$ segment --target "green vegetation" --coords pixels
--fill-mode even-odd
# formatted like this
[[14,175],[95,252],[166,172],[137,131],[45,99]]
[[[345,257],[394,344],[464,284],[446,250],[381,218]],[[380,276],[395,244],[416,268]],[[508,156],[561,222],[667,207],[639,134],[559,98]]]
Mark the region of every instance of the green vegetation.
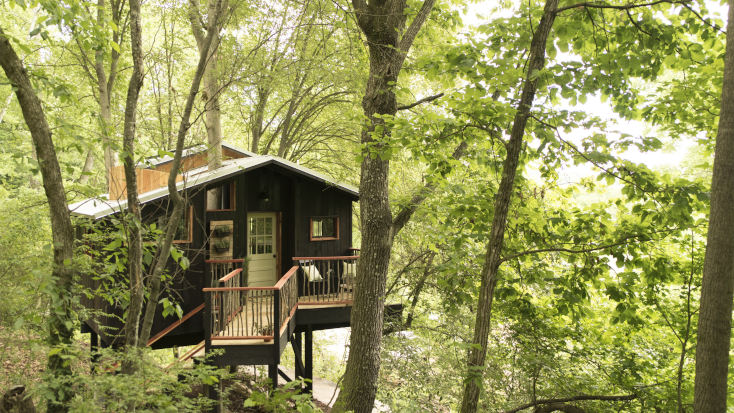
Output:
[[[707,287],[714,269],[729,256],[713,248],[727,233],[726,209],[724,176],[713,188],[714,162],[733,161],[717,143],[732,140],[726,92],[734,94],[734,80],[725,80],[725,47],[734,50],[734,25],[715,12],[720,6],[706,1],[602,2],[545,1],[481,3],[431,0],[256,2],[194,1],[175,7],[165,1],[45,1],[0,3],[0,341],[0,396],[13,384],[24,384],[39,411],[200,411],[213,403],[192,390],[232,378],[222,370],[198,363],[189,370],[175,362],[170,350],[146,349],[156,310],[172,322],[184,316],[180,301],[168,288],[190,264],[180,241],[189,235],[183,200],[171,199],[178,213],[144,225],[139,211],[120,215],[99,227],[68,216],[66,204],[109,192],[110,168],[127,164],[127,173],[156,157],[180,158],[183,148],[209,144],[215,169],[219,139],[261,154],[277,155],[361,188],[361,202],[354,209],[354,241],[362,249],[355,291],[370,291],[355,299],[350,343],[317,334],[315,374],[341,384],[336,411],[368,412],[376,398],[398,412],[621,412],[695,412],[734,412],[734,392],[705,396],[700,387],[734,388],[734,376],[711,357],[728,360],[731,329],[718,329],[732,315],[704,312],[705,305],[731,310],[731,296],[713,294],[726,288]],[[85,299],[101,300],[120,311],[106,316],[132,328],[116,331],[122,347],[91,349],[81,323],[94,316],[80,304]],[[278,389],[255,392],[244,405],[274,411],[312,411],[316,407],[306,398]],[[403,302],[402,318],[383,323],[380,305]],[[474,26],[466,21],[465,8],[481,8],[485,17]],[[94,288],[78,283],[81,272],[94,274]],[[725,267],[717,273],[723,286],[734,277]],[[232,241],[220,238],[212,246],[229,251]],[[248,286],[249,257],[244,258],[242,282]],[[233,232],[229,225],[214,227],[216,237]],[[58,160],[55,171],[46,151],[50,145]],[[272,336],[272,326],[261,326],[258,333]],[[162,268],[171,257],[178,271]],[[289,348],[282,363],[296,362]],[[39,100],[34,107],[22,99],[31,95]],[[25,70],[14,72],[9,62],[19,62]],[[85,231],[65,231],[67,221]]]

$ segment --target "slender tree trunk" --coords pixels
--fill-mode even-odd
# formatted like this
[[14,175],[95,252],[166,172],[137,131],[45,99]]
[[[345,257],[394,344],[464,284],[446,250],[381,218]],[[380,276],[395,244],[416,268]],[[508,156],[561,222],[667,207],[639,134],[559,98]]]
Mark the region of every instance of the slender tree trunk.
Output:
[[145,288],[143,282],[141,212],[138,196],[136,163],[135,156],[135,142],[137,105],[144,78],[143,65],[142,32],[141,11],[140,0],[130,0],[130,17],[131,49],[133,61],[133,71],[129,83],[126,103],[123,139],[123,152],[121,156],[124,164],[128,202],[126,218],[128,257],[128,268],[130,287],[130,299],[126,324],[124,345],[127,357],[123,362],[122,367],[123,373],[130,374],[135,372],[138,368],[135,355],[137,351],[139,328]]
[[[174,208],[166,228],[164,240],[156,254],[156,259],[154,269],[150,278],[149,289],[149,295],[140,336],[139,347],[146,347],[158,305],[158,299],[160,292],[161,277],[166,267],[174,236],[178,227],[178,223],[185,209],[185,199],[179,194],[176,184],[177,172],[181,164],[181,159],[187,132],[190,128],[190,119],[194,103],[204,75],[205,75],[210,46],[218,35],[219,26],[215,24],[213,30],[209,30],[208,34],[203,40],[203,45],[196,71],[191,86],[178,131],[176,149],[168,181],[169,196],[173,203]],[[222,20],[223,10],[223,0],[217,0],[209,16],[212,22],[218,22]]]
[[270,94],[270,87],[262,87],[258,86],[257,89],[258,102],[256,106],[252,129],[252,135],[251,152],[258,153],[260,140],[264,131],[263,130],[264,114]]
[[[213,0],[209,0],[207,19],[209,27],[205,29],[201,24],[202,20],[199,11],[199,5],[198,0],[190,0],[189,11],[188,15],[197,45],[200,54],[205,53],[208,59],[206,68],[203,75],[205,107],[206,113],[206,128],[209,148],[208,155],[208,170],[213,170],[222,167],[221,124],[221,113],[219,105],[219,96],[221,92],[217,78],[218,74],[217,64],[220,41],[219,31],[223,28],[223,21],[215,19],[217,7],[220,7],[220,3]],[[205,33],[214,34],[209,47],[205,50]],[[223,8],[227,8],[226,3]]]
[[[100,115],[100,128],[102,135],[103,148],[106,179],[109,179],[109,175],[112,168],[118,166],[117,155],[111,145],[110,129],[111,119],[111,89],[114,83],[116,76],[116,68],[119,57],[119,53],[113,50],[111,51],[112,57],[109,80],[106,74],[104,64],[104,50],[99,50],[95,52],[95,69],[97,80],[97,86],[99,95]],[[87,155],[80,179],[80,183],[85,184],[89,180],[89,175],[83,173],[92,171],[94,160],[94,155],[91,147]],[[97,24],[104,30],[106,5],[104,0],[98,0],[97,9]],[[113,19],[117,17],[116,22],[119,26],[119,16],[115,16],[113,12]],[[117,41],[119,35],[115,35],[113,40]]]
[[481,347],[470,349],[467,376],[461,409],[461,413],[473,413],[477,411],[480,388],[477,383],[482,381],[488,342],[493,296],[498,279],[501,256],[507,217],[527,121],[537,88],[538,77],[530,78],[534,70],[541,71],[545,64],[546,43],[554,21],[558,0],[547,0],[543,16],[532,40],[526,78],[524,84],[507,147],[507,153],[503,168],[502,178],[496,195],[493,220],[484,264],[482,269],[480,291],[473,339],[472,343]]
[[[66,348],[72,346],[74,321],[72,307],[71,291],[73,282],[73,272],[71,267],[74,243],[73,230],[60,168],[52,138],[52,134],[48,124],[40,101],[35,93],[24,67],[5,35],[4,31],[0,27],[0,65],[13,86],[18,89],[15,92],[39,158],[39,165],[50,213],[54,254],[54,263],[52,271],[54,282],[51,308],[48,325],[48,344],[53,348],[62,346]],[[66,379],[55,390],[55,399],[48,402],[48,412],[66,412],[67,403],[73,395],[73,389],[68,378],[72,375],[71,367],[66,360],[66,350],[49,356],[47,371],[57,378]]]
[[11,92],[6,99],[5,103],[3,107],[2,111],[0,111],[0,123],[2,123],[2,122],[11,102],[14,92],[11,91]]
[[699,413],[715,413],[727,411],[727,393],[729,389],[727,382],[730,354],[732,309],[734,297],[734,193],[734,111],[734,8],[731,1],[729,5],[725,58],[719,127],[715,147],[715,155],[712,181],[710,218],[701,292],[698,332],[698,342],[696,348],[696,368],[694,398],[694,412]]

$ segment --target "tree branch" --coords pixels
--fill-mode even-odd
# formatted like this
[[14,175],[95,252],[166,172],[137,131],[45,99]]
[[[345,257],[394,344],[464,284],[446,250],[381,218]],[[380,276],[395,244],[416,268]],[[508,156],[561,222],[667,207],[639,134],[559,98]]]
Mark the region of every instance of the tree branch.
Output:
[[409,105],[400,106],[396,109],[399,110],[397,111],[410,109],[423,103],[431,102],[444,96],[446,94],[442,93],[439,93],[439,94],[427,97]]
[[[400,40],[398,47],[405,57],[413,42],[420,29],[427,19],[435,3],[435,0],[425,0],[416,16]],[[402,59],[400,63],[402,64]]]
[[637,8],[650,6],[665,3],[676,4],[680,4],[691,3],[688,0],[680,1],[661,0],[655,2],[649,3],[620,6],[593,3],[589,2],[584,2],[559,8],[554,12],[557,14],[570,9],[578,8],[583,7],[605,9],[627,10]]
[[[407,223],[423,201],[435,190],[435,183],[429,182],[420,190],[413,197],[409,203],[394,219],[391,231],[391,238],[392,240]],[[456,148],[452,156],[454,160],[458,160],[463,156],[464,152],[468,146],[466,142],[461,142]]]

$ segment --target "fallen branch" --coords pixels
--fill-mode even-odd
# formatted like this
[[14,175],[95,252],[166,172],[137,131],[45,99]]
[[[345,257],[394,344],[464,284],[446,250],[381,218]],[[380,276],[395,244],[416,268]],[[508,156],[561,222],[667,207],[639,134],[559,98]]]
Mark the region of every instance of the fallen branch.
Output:
[[[543,404],[560,404],[573,401],[583,401],[587,400],[606,401],[627,401],[635,399],[638,397],[635,393],[630,395],[618,396],[584,395],[553,399],[541,399],[525,404],[504,412],[502,413],[515,413],[528,408]],[[551,412],[555,410],[551,410],[546,412]]]

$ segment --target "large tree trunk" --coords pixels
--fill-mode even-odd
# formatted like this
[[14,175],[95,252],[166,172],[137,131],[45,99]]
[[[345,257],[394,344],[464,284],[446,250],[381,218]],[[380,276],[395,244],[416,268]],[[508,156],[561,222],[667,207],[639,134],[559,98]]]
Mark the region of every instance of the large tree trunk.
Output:
[[507,147],[507,153],[503,168],[502,178],[496,195],[493,220],[484,264],[482,269],[480,290],[474,334],[472,343],[479,346],[470,350],[468,361],[467,381],[464,392],[461,409],[461,413],[475,413],[477,409],[480,389],[476,382],[483,379],[483,372],[488,343],[493,295],[497,282],[507,217],[527,121],[537,88],[538,77],[530,77],[534,70],[541,71],[545,64],[546,43],[554,21],[558,0],[548,0],[545,5],[544,14],[534,35],[531,45],[526,77]]
[[715,147],[715,155],[712,181],[710,218],[701,292],[698,332],[698,342],[696,348],[696,366],[694,400],[694,412],[699,413],[726,412],[728,387],[727,378],[730,354],[732,309],[734,296],[734,190],[734,107],[734,9],[731,2],[729,6],[724,70],[719,127]]
[[[71,268],[74,247],[73,229],[65,193],[62,175],[52,139],[52,134],[45,117],[41,103],[34,91],[23,64],[0,27],[0,65],[16,91],[17,98],[37,152],[44,189],[48,202],[51,221],[54,256],[52,275],[55,281],[52,296],[52,303],[48,325],[49,329],[48,344],[53,348],[61,346],[71,346],[74,332],[70,329],[74,326],[71,294],[73,275]],[[48,403],[48,412],[64,412],[68,401],[73,395],[73,389],[66,384],[61,384],[56,390],[55,400]],[[56,376],[68,376],[72,374],[71,367],[64,358],[68,355],[63,351],[49,356],[48,370]]]
[[[342,389],[331,412],[338,413],[352,411],[356,413],[371,413],[374,404],[380,365],[380,357],[387,274],[395,231],[389,201],[389,161],[367,154],[361,164],[360,187],[360,216],[362,229],[361,258],[358,264],[354,303],[351,319],[350,349]],[[436,0],[426,0],[408,29],[405,29],[405,16],[406,0],[367,3],[362,0],[353,0],[359,26],[365,35],[369,46],[370,62],[369,78],[362,104],[363,111],[372,124],[362,132],[361,143],[372,143],[371,132],[385,121],[373,115],[395,115],[397,111],[397,102],[391,86],[397,79],[405,58],[418,32],[427,19]]]
[[127,231],[128,263],[130,298],[125,330],[125,350],[127,356],[122,364],[122,372],[128,374],[137,371],[136,354],[138,344],[140,315],[142,310],[144,294],[142,255],[141,209],[138,196],[136,162],[135,157],[136,110],[144,77],[143,62],[141,8],[139,0],[130,0],[130,17],[131,49],[133,61],[133,69],[128,88],[125,112],[123,139],[123,150],[122,157],[124,165],[128,202],[125,222]]

